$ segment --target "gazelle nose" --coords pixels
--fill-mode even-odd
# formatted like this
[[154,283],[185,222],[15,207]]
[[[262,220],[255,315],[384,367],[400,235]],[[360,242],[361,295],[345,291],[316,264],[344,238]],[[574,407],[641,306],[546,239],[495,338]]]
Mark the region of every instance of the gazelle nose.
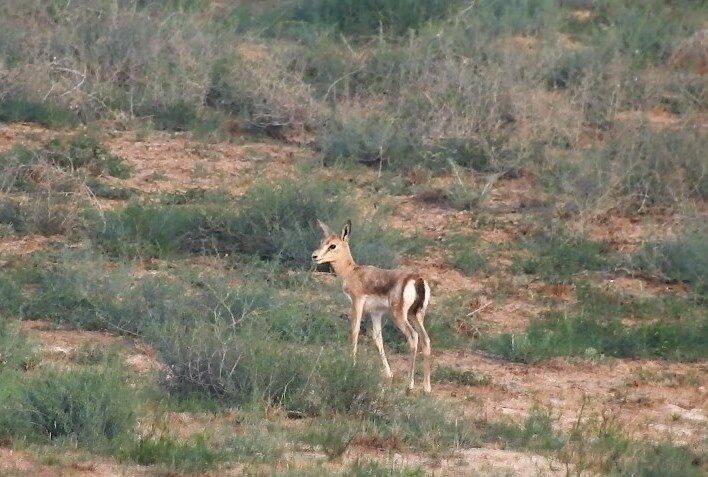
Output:
[[316,260],[317,256],[314,252],[312,255],[312,259],[315,260]]

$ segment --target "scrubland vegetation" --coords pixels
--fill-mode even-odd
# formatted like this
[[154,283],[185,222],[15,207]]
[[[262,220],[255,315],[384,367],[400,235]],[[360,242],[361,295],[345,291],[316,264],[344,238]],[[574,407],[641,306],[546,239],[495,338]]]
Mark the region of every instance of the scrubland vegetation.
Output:
[[[682,389],[685,403],[705,385],[708,344],[708,101],[706,89],[708,8],[702,1],[548,0],[341,0],[226,2],[212,0],[6,1],[0,4],[0,320],[0,474],[31,475],[38,467],[1,467],[5,447],[58,472],[97,459],[129,474],[142,465],[155,474],[408,476],[524,473],[529,469],[476,467],[475,449],[524,453],[549,460],[540,473],[571,475],[694,476],[706,473],[705,434],[644,433],[620,421],[623,406],[642,406],[626,389],[647,384]],[[319,240],[318,218],[334,226],[353,219],[352,251],[359,263],[390,267],[405,264],[433,274],[433,301],[426,320],[437,358],[432,396],[405,395],[400,380],[383,381],[377,354],[364,345],[355,363],[348,356],[347,303],[338,284],[312,265],[310,257]],[[523,395],[529,405],[509,413],[489,412],[495,393],[515,394],[522,385],[503,374],[526,375],[553,365],[559,382],[575,368],[622,366],[634,360],[662,363],[666,379],[646,373],[597,406],[585,395],[571,422],[552,406],[563,398]],[[145,159],[165,144],[180,144],[164,154],[187,151],[193,171],[175,159],[182,182]],[[89,340],[53,355],[46,334],[68,332]],[[383,336],[395,368],[406,343],[389,321]],[[223,180],[220,166],[244,162],[243,168]],[[180,429],[170,420],[187,415],[197,424]],[[496,371],[465,369],[470,358]],[[705,414],[672,420],[704,423]],[[266,159],[257,158],[257,145],[267,146]],[[132,366],[134,356],[151,364]]]

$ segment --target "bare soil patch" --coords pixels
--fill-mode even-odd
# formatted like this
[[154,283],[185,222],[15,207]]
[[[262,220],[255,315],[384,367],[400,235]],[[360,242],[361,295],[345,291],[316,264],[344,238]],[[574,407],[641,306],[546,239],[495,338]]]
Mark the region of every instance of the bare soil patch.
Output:
[[[629,360],[605,359],[597,361],[581,359],[566,360],[559,358],[536,364],[510,363],[480,353],[463,351],[434,352],[434,364],[483,373],[491,376],[492,383],[487,386],[468,387],[451,384],[438,384],[433,386],[433,392],[440,397],[461,403],[471,416],[491,421],[504,417],[520,423],[538,406],[550,408],[561,429],[568,431],[577,421],[579,413],[583,408],[583,419],[613,418],[627,434],[637,439],[654,441],[669,440],[698,448],[707,436],[706,423],[708,416],[708,362],[678,363],[655,360]],[[392,356],[392,365],[398,377],[406,370],[405,355]]]

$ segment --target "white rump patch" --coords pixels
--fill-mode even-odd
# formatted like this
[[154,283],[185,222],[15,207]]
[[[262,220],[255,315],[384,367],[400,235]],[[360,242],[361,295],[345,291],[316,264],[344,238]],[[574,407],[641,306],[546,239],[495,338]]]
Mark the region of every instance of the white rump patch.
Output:
[[431,294],[431,290],[426,280],[422,281],[424,282],[425,294],[422,307],[423,311],[427,310]]
[[415,280],[409,280],[404,287],[402,296],[403,300],[402,308],[404,312],[404,316],[407,316],[407,314],[414,302],[415,302],[416,296]]

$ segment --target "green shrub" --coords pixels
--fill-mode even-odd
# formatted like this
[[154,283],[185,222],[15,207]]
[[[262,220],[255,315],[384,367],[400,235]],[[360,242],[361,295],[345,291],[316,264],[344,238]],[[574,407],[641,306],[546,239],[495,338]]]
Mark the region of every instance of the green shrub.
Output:
[[631,213],[649,206],[660,206],[675,207],[687,200],[701,200],[708,197],[708,177],[705,173],[703,153],[707,146],[706,138],[696,128],[688,127],[672,130],[668,129],[656,130],[646,124],[619,126],[611,129],[602,145],[584,151],[576,162],[564,155],[558,159],[569,163],[551,165],[555,170],[555,181],[560,191],[570,195],[572,201],[584,208],[606,208],[615,204]]
[[86,185],[94,196],[102,198],[116,200],[125,200],[130,199],[134,192],[132,189],[123,187],[113,187],[98,179],[94,178],[89,178],[86,183]]
[[0,316],[0,374],[6,370],[11,370],[24,369],[30,367],[34,358],[34,354],[27,339],[20,331],[19,323],[15,322],[4,316]]
[[691,284],[695,291],[702,296],[708,295],[708,227],[703,227],[676,240],[672,240],[656,243],[647,244],[637,255],[634,260],[639,268],[653,274],[657,273],[663,278],[667,280],[683,281]]
[[479,444],[479,439],[468,420],[441,407],[438,402],[431,398],[421,397],[413,399],[402,396],[395,396],[386,403],[382,410],[376,413],[369,414],[368,421],[371,427],[364,430],[365,435],[378,437],[383,441],[403,442],[412,448],[432,452],[437,452],[449,449],[472,447]]
[[324,420],[315,420],[300,437],[303,442],[324,452],[328,459],[333,460],[340,458],[347,450],[358,435],[358,430],[356,425],[349,421],[342,419],[328,419]]
[[21,231],[23,228],[26,220],[22,209],[19,203],[12,199],[8,198],[0,200],[0,224],[5,224],[11,226],[16,231]]
[[152,206],[133,203],[124,209],[105,213],[103,217],[94,217],[90,233],[93,240],[109,254],[121,256],[164,257],[183,251],[194,253],[231,253],[252,255],[265,260],[274,260],[296,268],[311,267],[311,255],[322,237],[315,220],[320,219],[337,227],[350,217],[355,223],[352,251],[356,259],[364,263],[390,267],[395,261],[396,252],[416,247],[416,242],[381,228],[376,217],[365,220],[347,200],[341,184],[310,183],[305,185],[289,181],[270,186],[256,185],[242,198],[238,212],[226,208],[208,205],[190,206]]
[[614,476],[623,476],[630,475],[640,477],[697,477],[705,474],[705,456],[697,455],[687,448],[667,443],[658,443],[660,444],[642,446],[639,451],[628,457],[622,458],[613,467],[607,475]]
[[135,421],[135,408],[137,404],[134,391],[127,385],[121,373],[113,369],[62,372],[47,370],[40,374],[23,378],[11,397],[0,404],[0,421],[4,421],[8,413],[22,416],[16,423],[3,428],[0,432],[14,438],[41,441],[48,439],[68,438],[89,449],[104,450],[121,442],[132,431]]
[[0,309],[4,311],[0,317],[4,318],[8,318],[12,316],[17,316],[20,312],[24,300],[21,289],[17,282],[11,273],[0,273]]
[[102,143],[97,136],[80,133],[64,139],[53,139],[36,152],[39,156],[46,157],[54,164],[61,168],[72,170],[84,168],[94,175],[106,174],[123,179],[129,177],[132,169],[123,159],[112,154]]
[[235,332],[227,323],[196,326],[190,330],[170,329],[154,339],[156,346],[173,376],[167,384],[177,393],[202,392],[234,405],[245,406],[260,406],[264,404],[276,404],[297,415],[314,415],[334,412],[359,413],[374,405],[378,397],[378,370],[368,360],[361,358],[355,364],[339,349],[305,347],[277,341],[259,332]]
[[70,127],[75,126],[79,123],[79,118],[74,112],[49,102],[41,102],[10,95],[9,97],[0,99],[0,122],[32,122],[51,127],[66,126]]
[[158,130],[177,131],[185,131],[193,129],[198,124],[198,118],[195,106],[184,101],[179,101],[171,104],[155,106],[151,110],[154,127]]
[[181,242],[187,233],[194,230],[200,230],[207,220],[200,211],[193,209],[143,205],[136,201],[130,203],[122,209],[108,211],[101,216],[91,212],[87,216],[90,222],[89,235],[96,245],[110,255],[129,257],[166,257],[174,254],[181,249]]
[[419,141],[394,121],[373,117],[366,118],[350,117],[333,121],[322,130],[318,138],[318,144],[324,156],[324,165],[340,162],[353,161],[377,167],[383,166],[398,170],[411,165],[421,158]]

